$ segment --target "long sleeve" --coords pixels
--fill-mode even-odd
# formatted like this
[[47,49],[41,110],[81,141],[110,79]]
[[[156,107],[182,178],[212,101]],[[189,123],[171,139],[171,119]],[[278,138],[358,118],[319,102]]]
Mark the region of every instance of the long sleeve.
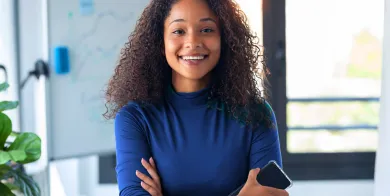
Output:
[[282,160],[281,155],[279,138],[277,125],[275,115],[270,105],[268,103],[266,104],[269,116],[274,124],[274,128],[265,128],[264,126],[260,126],[257,131],[256,129],[253,134],[250,155],[250,169],[257,168],[261,168],[266,165],[269,161],[274,160],[277,162],[280,167],[282,167]]
[[135,106],[128,105],[121,109],[116,116],[115,121],[116,158],[117,163],[116,166],[117,178],[120,194],[120,196],[143,196],[150,195],[141,187],[139,178],[135,175],[135,171],[138,170],[145,174],[148,174],[141,164],[141,158],[148,160],[151,155],[147,137],[144,126],[139,118],[139,112]]

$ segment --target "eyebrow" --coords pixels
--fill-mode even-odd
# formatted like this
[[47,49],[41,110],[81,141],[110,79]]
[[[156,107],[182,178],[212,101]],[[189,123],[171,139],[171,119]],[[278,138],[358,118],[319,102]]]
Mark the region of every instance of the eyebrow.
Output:
[[[217,23],[214,19],[207,17],[209,18],[203,18],[198,21],[202,22],[206,22],[210,21],[216,23]],[[170,25],[175,22],[185,22],[185,20],[183,19],[176,19],[171,22],[170,22],[169,26]]]
[[216,23],[217,23],[214,19],[210,18],[204,18],[200,19],[201,22],[205,22],[210,21]]

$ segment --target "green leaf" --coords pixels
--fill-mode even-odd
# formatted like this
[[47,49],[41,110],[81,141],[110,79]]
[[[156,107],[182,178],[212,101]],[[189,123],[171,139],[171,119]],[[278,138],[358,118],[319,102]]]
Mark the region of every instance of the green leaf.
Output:
[[4,183],[4,185],[5,185],[11,190],[20,190],[20,188],[14,184],[10,183]]
[[0,164],[4,164],[11,160],[15,162],[22,162],[26,160],[27,156],[25,151],[21,150],[12,150],[10,151],[0,151]]
[[9,188],[4,184],[0,182],[0,192],[2,196],[15,196],[15,194],[13,194]]
[[4,147],[4,145],[9,135],[11,134],[12,130],[12,123],[9,117],[5,114],[0,112],[0,149],[3,149]]
[[12,131],[10,135],[8,136],[18,137],[16,136],[20,135],[20,132]]
[[0,112],[7,110],[9,110],[17,108],[19,103],[18,101],[4,101],[0,102]]
[[41,155],[41,140],[37,135],[33,133],[23,132],[18,135],[13,143],[9,146],[8,151],[9,152],[18,150],[23,151],[27,154],[25,159],[21,161],[19,159],[18,163],[28,163],[33,162],[39,159]]
[[4,179],[2,178],[10,171],[8,170],[12,170],[12,168],[7,165],[0,165],[0,179]]
[[7,88],[8,90],[9,84],[5,82],[6,83],[1,83],[0,86],[0,92],[3,91],[5,91]]

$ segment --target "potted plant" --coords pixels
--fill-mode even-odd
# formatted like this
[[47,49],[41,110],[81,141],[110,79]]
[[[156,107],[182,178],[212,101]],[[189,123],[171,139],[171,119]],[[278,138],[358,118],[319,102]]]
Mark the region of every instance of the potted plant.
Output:
[[[38,184],[34,181],[32,177],[28,176],[23,169],[23,165],[29,163],[36,161],[41,157],[41,140],[35,133],[23,132],[19,133],[12,130],[12,121],[3,111],[14,109],[19,106],[17,101],[1,101],[0,104],[0,175],[0,195],[5,196],[13,196],[21,194],[27,196],[40,196],[40,190]],[[9,87],[8,83],[0,83],[0,92],[5,90]]]

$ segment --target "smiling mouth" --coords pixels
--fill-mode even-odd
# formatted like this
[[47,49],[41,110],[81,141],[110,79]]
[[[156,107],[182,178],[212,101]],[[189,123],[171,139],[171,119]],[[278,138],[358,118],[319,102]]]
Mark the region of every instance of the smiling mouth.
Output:
[[180,56],[178,57],[182,60],[189,61],[198,61],[206,59],[208,56],[209,55],[195,55],[193,56]]
[[187,56],[179,56],[180,61],[185,65],[192,66],[190,67],[194,66],[201,65],[203,61],[204,63],[205,59],[207,59],[209,55],[193,55],[189,56],[185,55]]

